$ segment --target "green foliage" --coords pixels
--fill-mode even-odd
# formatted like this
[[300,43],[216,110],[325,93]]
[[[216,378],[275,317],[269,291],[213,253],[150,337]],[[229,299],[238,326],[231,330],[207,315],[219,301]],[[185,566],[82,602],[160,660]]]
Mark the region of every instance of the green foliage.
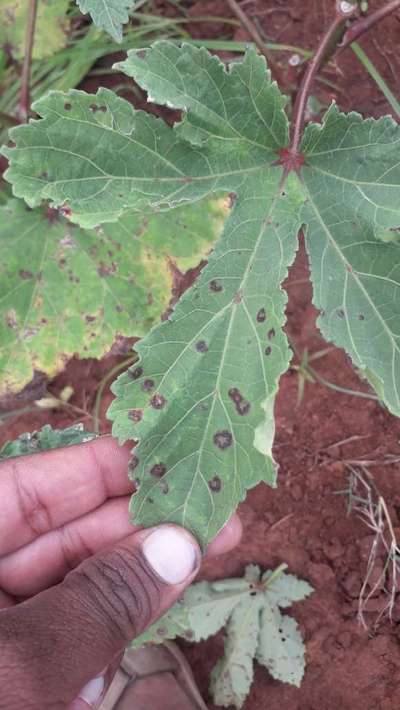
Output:
[[[46,57],[51,55],[66,44],[69,25],[66,15],[70,0],[51,0],[51,2],[39,2],[34,42],[33,55],[35,59]],[[0,48],[7,46],[14,59],[20,59],[24,57],[25,37],[27,21],[30,3],[26,0],[0,0]]]
[[210,691],[215,704],[225,706],[234,705],[241,708],[248,693],[253,679],[253,659],[266,667],[272,676],[280,681],[299,686],[303,677],[305,662],[303,641],[296,622],[293,618],[282,614],[281,610],[309,596],[313,590],[308,583],[284,572],[286,565],[281,565],[275,572],[267,571],[262,575],[259,567],[251,565],[246,568],[244,578],[194,584],[186,591],[183,598],[159,621],[133,642],[134,648],[149,642],[160,643],[165,639],[180,636],[195,641],[206,639],[225,626],[225,652],[212,671]]
[[41,430],[34,432],[21,434],[16,440],[6,443],[0,450],[0,460],[37,453],[41,451],[60,448],[86,442],[96,438],[94,434],[83,429],[83,425],[79,424],[60,430],[54,429],[49,425],[45,425]]
[[83,14],[89,13],[94,23],[99,27],[103,29],[107,32],[118,42],[122,42],[122,28],[123,24],[127,23],[129,19],[129,11],[133,11],[138,4],[138,0],[75,0]]
[[17,147],[3,149],[11,164],[7,176],[15,193],[33,206],[45,199],[71,210],[71,219],[85,227],[116,221],[129,210],[167,209],[216,193],[231,193],[232,210],[208,264],[192,289],[186,292],[167,321],[155,327],[138,345],[141,361],[120,377],[115,386],[116,399],[109,411],[119,440],[139,439],[129,470],[139,489],[131,504],[135,522],[150,525],[165,519],[185,525],[206,545],[221,527],[249,488],[261,480],[274,484],[275,472],[271,454],[274,431],[273,409],[279,378],[288,366],[290,355],[283,329],[286,298],[280,287],[294,258],[299,226],[305,225],[307,249],[310,257],[315,303],[321,310],[319,325],[325,336],[346,350],[394,414],[400,414],[399,323],[399,244],[382,238],[400,227],[399,126],[390,118],[362,120],[357,114],[343,115],[333,105],[320,126],[310,123],[305,132],[297,165],[290,164],[285,101],[266,69],[264,59],[251,48],[242,60],[225,67],[219,59],[189,45],[158,41],[149,49],[133,50],[117,68],[134,77],[153,102],[183,111],[182,120],[171,127],[159,119],[132,108],[125,100],[102,88],[95,97],[76,91],[66,94],[52,93],[34,105],[42,119],[11,131]]
[[75,353],[83,357],[99,357],[110,349],[117,335],[143,335],[168,307],[173,287],[172,264],[183,271],[197,265],[210,249],[220,228],[224,213],[224,206],[211,201],[181,208],[169,213],[126,215],[116,223],[94,231],[82,230],[69,223],[57,212],[40,208],[31,211],[20,201],[13,199],[0,208],[0,394],[21,388],[32,378],[34,369],[43,371],[52,376],[62,369],[66,360]]

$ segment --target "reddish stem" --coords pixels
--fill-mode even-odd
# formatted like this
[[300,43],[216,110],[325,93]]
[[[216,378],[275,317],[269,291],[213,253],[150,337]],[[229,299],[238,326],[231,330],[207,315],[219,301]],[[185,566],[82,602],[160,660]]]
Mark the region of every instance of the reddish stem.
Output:
[[38,0],[30,0],[29,10],[25,38],[25,53],[21,79],[21,89],[19,107],[19,115],[22,121],[26,122],[28,119],[30,107],[30,82],[32,55],[34,40],[36,22],[38,6]]
[[370,29],[373,26],[379,22],[385,17],[399,9],[400,9],[400,0],[393,0],[369,15],[356,22],[346,31],[338,48],[340,51],[349,45]]

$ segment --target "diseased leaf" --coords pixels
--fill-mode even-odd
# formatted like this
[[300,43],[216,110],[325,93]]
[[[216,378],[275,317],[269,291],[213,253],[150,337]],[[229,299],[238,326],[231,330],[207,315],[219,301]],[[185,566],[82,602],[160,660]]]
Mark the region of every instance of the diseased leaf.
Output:
[[322,312],[317,323],[324,336],[347,351],[355,364],[381,392],[384,401],[392,413],[400,415],[400,244],[381,243],[382,231],[400,227],[400,163],[399,158],[400,128],[389,116],[378,120],[364,120],[357,114],[344,115],[339,113],[336,107],[331,107],[322,126],[311,125],[306,131],[302,148],[306,154],[306,162],[302,174],[308,200],[303,212],[303,220],[308,223],[306,245],[310,258],[315,304]]
[[83,14],[89,13],[95,25],[109,33],[113,37],[116,42],[122,42],[122,26],[128,22],[129,18],[129,12],[134,10],[139,3],[139,0],[75,0]]
[[2,149],[11,162],[6,175],[16,193],[33,206],[46,199],[71,211],[71,219],[87,227],[117,219],[128,211],[157,208],[167,210],[183,202],[194,202],[211,193],[230,193],[233,207],[221,238],[194,288],[185,294],[167,322],[155,328],[137,347],[142,361],[119,379],[114,390],[117,397],[110,411],[116,437],[139,440],[129,470],[139,488],[130,507],[136,523],[151,525],[167,519],[190,527],[204,547],[222,526],[247,490],[261,480],[274,483],[275,475],[271,452],[274,433],[273,406],[279,378],[288,366],[290,353],[283,333],[285,298],[280,286],[295,255],[298,226],[305,223],[316,305],[323,310],[319,323],[324,335],[345,348],[394,413],[400,413],[399,325],[399,245],[387,240],[399,227],[399,127],[390,119],[364,121],[355,114],[344,116],[333,106],[322,127],[310,124],[305,133],[300,156],[288,150],[288,122],[284,111],[285,101],[266,70],[264,59],[251,48],[242,60],[227,66],[201,48],[159,41],[148,49],[134,50],[116,67],[134,78],[153,101],[182,111],[182,120],[171,128],[159,119],[132,108],[127,102],[102,88],[95,97],[78,92],[52,93],[34,105],[42,119],[10,131],[16,147]]
[[[66,45],[68,34],[69,22],[66,16],[70,0],[51,0],[51,2],[39,2],[38,6],[33,49],[33,58],[38,59],[50,56]],[[0,48],[6,46],[14,59],[20,59],[24,57],[25,51],[25,37],[30,3],[26,0],[0,0]]]
[[279,173],[262,180],[253,179],[237,201],[221,239],[193,289],[183,296],[168,320],[156,328],[135,347],[142,360],[122,376],[112,388],[117,396],[108,414],[115,422],[113,432],[120,440],[139,439],[130,467],[131,475],[139,489],[132,499],[131,510],[133,519],[147,526],[162,520],[173,521],[191,529],[204,546],[212,539],[245,496],[246,490],[262,480],[274,485],[275,475],[272,454],[274,431],[273,405],[279,377],[288,368],[290,353],[282,328],[286,298],[279,286],[295,256],[297,223],[296,199],[280,198]]
[[[24,197],[32,207],[49,198],[56,206],[68,204],[71,219],[86,227],[92,227],[102,222],[115,220],[129,208],[142,209],[147,206],[169,208],[182,202],[193,201],[217,191],[235,192],[244,189],[253,177],[261,182],[268,175],[280,144],[288,140],[288,122],[283,109],[285,101],[266,70],[265,59],[250,49],[242,62],[233,62],[228,73],[219,59],[189,45],[179,48],[171,42],[155,42],[141,60],[141,50],[129,54],[129,62],[138,56],[143,63],[151,62],[154,53],[162,53],[163,60],[171,69],[169,78],[165,78],[173,92],[175,84],[185,85],[185,92],[177,108],[186,101],[191,110],[180,125],[172,129],[161,120],[141,111],[135,111],[128,102],[106,89],[100,89],[95,96],[74,89],[67,93],[51,92],[32,106],[43,119],[11,130],[9,135],[17,144],[16,148],[3,147],[3,152],[11,161],[5,177],[13,183],[14,195]],[[159,77],[149,73],[140,84],[158,101]],[[195,78],[200,66],[205,87]],[[271,170],[278,184],[281,167]],[[196,97],[211,104],[207,111]],[[200,132],[202,145],[199,149]]]
[[217,663],[211,674],[210,692],[216,705],[227,707],[233,705],[237,708],[241,708],[250,689],[253,678],[253,660],[258,644],[260,625],[260,615],[263,604],[263,599],[261,595],[256,595],[236,604],[226,627],[226,636],[224,650],[224,655]]
[[49,425],[45,425],[41,430],[29,433],[21,434],[16,440],[7,442],[0,450],[0,460],[36,453],[45,450],[55,449],[86,442],[96,438],[96,435],[83,429],[83,425],[79,424],[60,430],[54,429]]
[[226,635],[224,653],[212,672],[210,691],[216,705],[242,707],[250,688],[253,676],[253,662],[254,658],[267,667],[274,678],[299,686],[304,672],[304,645],[295,620],[280,613],[279,607],[287,607],[294,601],[299,601],[307,597],[313,591],[311,586],[292,575],[284,573],[285,565],[280,566],[277,570],[265,572],[262,576],[259,567],[250,564],[246,569],[244,578],[197,583],[187,589],[181,602],[175,605],[161,621],[154,625],[144,634],[134,641],[135,648],[147,642],[160,643],[166,638],[174,638],[178,635],[193,641],[206,639],[224,627]]
[[20,202],[15,199],[0,207],[0,394],[21,388],[31,379],[34,369],[43,371],[52,376],[62,369],[67,359],[76,353],[83,357],[101,357],[112,345],[117,335],[143,335],[168,307],[174,279],[172,265],[184,271],[195,266],[207,255],[218,232],[226,209],[222,202],[209,202],[181,208],[169,213],[128,215],[96,232],[79,229],[70,224],[57,213],[39,208],[31,212]]
[[281,614],[277,605],[273,604],[267,600],[261,613],[259,642],[256,657],[257,661],[266,667],[272,676],[276,679],[299,687],[304,674],[305,662],[305,647],[297,623],[293,618]]

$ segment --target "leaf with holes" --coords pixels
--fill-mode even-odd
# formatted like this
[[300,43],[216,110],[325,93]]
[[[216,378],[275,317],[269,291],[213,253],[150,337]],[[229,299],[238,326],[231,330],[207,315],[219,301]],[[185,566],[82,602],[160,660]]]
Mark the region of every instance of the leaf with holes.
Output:
[[139,0],[75,0],[83,14],[89,13],[95,25],[109,33],[116,42],[122,42],[122,26],[128,22],[129,18],[129,12],[132,12],[139,3]]
[[41,430],[29,433],[23,433],[18,438],[13,441],[6,442],[0,450],[0,460],[37,453],[41,451],[55,449],[86,442],[92,440],[96,435],[91,432],[84,431],[82,424],[78,424],[61,430],[54,429],[49,425],[45,425]]
[[0,395],[21,388],[32,378],[34,369],[52,376],[63,368],[66,360],[76,354],[82,357],[100,357],[110,348],[118,336],[143,335],[168,307],[180,273],[197,266],[210,250],[220,228],[226,209],[222,201],[203,203],[160,214],[145,213],[128,215],[96,231],[82,230],[68,223],[59,213],[41,208],[30,210],[20,201],[13,199],[0,208]]
[[137,648],[145,643],[161,643],[164,639],[180,636],[193,641],[206,639],[225,627],[225,652],[212,671],[210,691],[215,705],[242,707],[253,680],[253,664],[255,660],[266,667],[273,677],[299,687],[304,673],[305,659],[304,644],[296,622],[293,618],[282,614],[281,609],[289,607],[293,602],[302,601],[314,591],[309,584],[285,572],[286,565],[282,565],[275,571],[267,571],[262,576],[259,567],[249,564],[243,578],[222,580],[217,582],[202,582],[192,585],[185,593],[182,600],[173,607],[162,619],[134,641],[132,645]]
[[261,480],[274,484],[276,474],[271,452],[274,433],[274,401],[280,376],[287,369],[291,355],[284,333],[286,295],[280,287],[296,254],[298,228],[304,224],[311,265],[315,304],[321,309],[320,328],[327,338],[344,347],[393,413],[400,414],[399,325],[399,245],[386,237],[400,226],[399,126],[390,118],[362,120],[358,115],[343,116],[333,105],[321,126],[310,124],[305,132],[300,153],[291,150],[284,98],[270,78],[263,58],[250,48],[243,59],[226,66],[203,49],[161,41],[146,49],[132,50],[117,68],[135,79],[152,101],[182,111],[182,120],[171,127],[158,118],[132,108],[127,102],[103,88],[93,97],[78,91],[51,94],[34,105],[41,119],[10,131],[17,147],[3,149],[11,164],[6,174],[16,194],[35,206],[45,199],[68,209],[71,219],[86,227],[117,220],[127,211],[154,208],[166,210],[211,194],[230,194],[232,210],[207,265],[191,290],[185,293],[167,321],[155,327],[137,346],[141,361],[120,377],[114,387],[116,398],[110,410],[114,433],[121,441],[138,440],[129,471],[138,488],[131,507],[135,521],[148,526],[166,520],[186,525],[207,545],[251,487]]

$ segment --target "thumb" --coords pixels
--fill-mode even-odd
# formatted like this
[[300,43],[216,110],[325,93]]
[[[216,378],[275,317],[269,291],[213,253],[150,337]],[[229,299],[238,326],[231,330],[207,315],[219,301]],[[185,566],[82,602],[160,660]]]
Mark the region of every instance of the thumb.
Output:
[[[62,583],[11,609],[0,612],[0,646],[2,650],[0,665],[0,684],[4,706],[11,710],[28,707],[41,710],[67,708],[88,682],[95,678],[95,683],[90,683],[91,694],[96,687],[101,698],[105,669],[130,641],[166,611],[179,597],[195,576],[200,564],[201,554],[197,543],[190,533],[174,525],[165,525],[132,534],[116,546],[88,559],[68,575]],[[83,691],[82,697],[96,705],[95,699]],[[88,707],[79,700],[74,702],[74,707]]]

